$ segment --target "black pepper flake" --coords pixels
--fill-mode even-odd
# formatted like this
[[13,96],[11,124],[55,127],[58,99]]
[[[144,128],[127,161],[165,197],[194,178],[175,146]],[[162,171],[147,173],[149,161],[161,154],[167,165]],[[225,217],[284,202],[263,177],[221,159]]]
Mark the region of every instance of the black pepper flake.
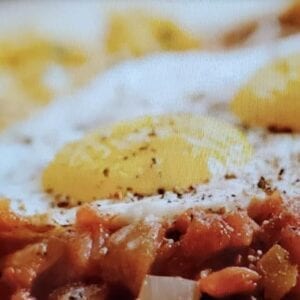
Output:
[[124,160],[128,160],[128,156],[124,156],[123,159]]
[[147,145],[139,147],[140,152],[141,151],[144,151],[148,149],[148,147],[150,146]]
[[287,127],[280,127],[276,125],[270,125],[269,127],[268,125],[268,130],[272,133],[291,133],[293,132],[291,128]]
[[267,184],[267,183],[264,177],[262,176],[261,176],[257,184],[258,188],[265,189],[265,188]]
[[152,157],[151,160],[150,168],[151,168],[158,163],[157,162],[157,161],[155,157]]
[[69,206],[69,202],[67,201],[61,201],[57,203],[57,206],[60,208],[65,208]]
[[109,175],[109,169],[107,168],[106,167],[103,171],[103,175],[106,177],[110,176]]
[[134,193],[134,196],[139,200],[141,200],[143,197],[143,195],[139,193]]
[[246,131],[250,129],[250,126],[244,123],[239,126],[242,130]]
[[32,140],[30,137],[23,137],[21,141],[23,144],[28,145],[32,144],[33,141]]
[[221,215],[225,214],[226,212],[226,208],[224,207],[220,207],[216,209],[215,208],[214,213]]
[[150,133],[149,131],[148,137],[155,137],[156,135],[156,133],[153,129]]
[[257,187],[263,190],[268,194],[272,193],[272,191],[273,191],[269,182],[262,176],[261,176],[257,184]]
[[161,195],[165,194],[165,189],[163,188],[158,188],[157,191],[157,193]]
[[282,180],[282,177],[285,171],[284,167],[283,169],[282,167],[279,171],[278,176],[278,180]]
[[224,178],[227,180],[236,179],[237,178],[235,174],[234,174],[228,173],[230,174],[225,174]]
[[177,197],[180,199],[182,199],[183,195],[180,193],[176,193]]
[[188,187],[188,192],[192,192],[195,191],[195,187],[191,185],[191,186]]

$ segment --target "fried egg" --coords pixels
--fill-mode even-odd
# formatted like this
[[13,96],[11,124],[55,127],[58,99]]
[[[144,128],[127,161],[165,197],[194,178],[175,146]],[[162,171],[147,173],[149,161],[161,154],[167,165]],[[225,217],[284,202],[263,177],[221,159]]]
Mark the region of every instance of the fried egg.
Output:
[[71,201],[90,201],[94,199],[109,198],[124,198],[128,192],[141,196],[153,195],[172,190],[179,193],[183,193],[195,185],[208,181],[215,172],[215,165],[226,168],[230,165],[240,165],[247,161],[251,154],[251,147],[240,132],[224,122],[211,118],[195,116],[190,114],[184,115],[177,114],[152,117],[148,116],[129,122],[122,122],[111,129],[107,129],[102,133],[97,131],[81,140],[69,144],[59,152],[43,173],[43,181],[44,189]]
[[[211,210],[227,209],[246,206],[253,197],[263,197],[268,190],[279,190],[287,201],[300,195],[300,133],[271,133],[259,122],[245,128],[239,114],[235,115],[230,108],[230,101],[239,95],[244,88],[251,85],[251,79],[261,69],[276,61],[300,52],[300,35],[273,44],[223,53],[210,53],[162,54],[123,63],[109,70],[94,80],[75,95],[55,101],[30,119],[6,130],[0,137],[0,198],[10,199],[13,210],[23,215],[45,214],[47,222],[63,224],[72,223],[78,206],[87,201],[101,213],[127,221],[137,220],[153,215],[157,217],[173,217],[189,207],[199,206]],[[133,187],[133,193],[123,193],[128,181],[123,184],[119,170],[104,192],[92,186],[88,178],[97,181],[105,168],[98,168],[98,163],[107,163],[107,167],[118,165],[114,160],[96,152],[89,152],[90,146],[102,147],[107,145],[98,140],[98,130],[109,136],[108,126],[116,129],[117,142],[128,141],[128,134],[135,133],[135,127],[142,128],[139,117],[146,116],[146,129],[153,127],[162,133],[167,133],[167,138],[154,144],[162,150],[158,158],[171,157],[174,165],[184,158],[182,152],[175,148],[173,136],[161,115],[193,114],[195,123],[204,130],[200,138],[192,127],[180,119],[175,122],[182,131],[177,142],[182,143],[181,151],[194,151],[210,143],[214,144],[215,152],[209,152],[214,158],[227,157],[233,153],[229,146],[213,142],[233,135],[234,144],[241,145],[244,150],[234,154],[236,159],[242,158],[243,163],[220,163],[211,164],[209,176],[204,172],[208,162],[202,156],[197,161],[197,150],[194,160],[186,160],[185,166],[199,168],[199,172],[194,179],[190,179],[181,186],[181,179],[186,179],[189,170],[183,170],[183,174],[176,176],[176,166],[162,165],[167,187],[162,194],[154,192],[159,188],[159,181],[152,186],[144,185],[145,190],[138,190],[142,184]],[[53,194],[46,191],[50,188],[60,194],[69,194],[75,186],[71,198],[81,199],[81,203],[72,203],[73,207],[60,207]],[[69,160],[76,151],[89,159],[89,165],[84,161],[82,166],[88,171],[76,175],[81,169],[71,169]],[[143,168],[143,161],[152,158],[147,154],[126,167],[128,171],[142,168],[143,183],[152,178]],[[77,185],[85,183],[86,194],[78,194]],[[287,105],[296,107],[297,99],[287,102]],[[120,150],[112,150],[109,145],[108,150],[118,157]],[[114,191],[122,193],[122,197],[111,197]],[[148,139],[142,135],[136,147]],[[190,148],[191,136],[196,146]],[[178,185],[184,189],[178,191],[174,188]],[[201,147],[197,144],[205,139]],[[217,126],[210,126],[215,121]],[[172,176],[180,183],[173,181]],[[202,171],[206,176],[201,177]],[[192,188],[186,189],[190,184]]]
[[[70,94],[83,86],[94,76],[112,65],[129,58],[165,51],[186,51],[206,49],[220,49],[244,46],[271,41],[281,36],[282,27],[294,21],[293,9],[289,8],[290,1],[276,0],[271,3],[259,3],[259,11],[256,4],[250,1],[237,4],[233,0],[226,3],[211,3],[206,1],[190,3],[156,3],[152,1],[133,1],[115,5],[115,1],[95,3],[91,2],[85,3],[42,3],[2,2],[0,12],[0,106],[0,130],[26,118],[55,98]],[[279,21],[279,15],[288,8],[288,12]],[[231,14],[238,10],[233,19]],[[218,15],[221,10],[222,18]]]

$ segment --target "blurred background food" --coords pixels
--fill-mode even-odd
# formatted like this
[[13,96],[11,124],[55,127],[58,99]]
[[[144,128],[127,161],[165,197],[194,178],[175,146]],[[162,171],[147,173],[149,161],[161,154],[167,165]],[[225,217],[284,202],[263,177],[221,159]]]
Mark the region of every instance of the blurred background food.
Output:
[[298,32],[300,28],[300,1],[291,1],[278,0],[274,1],[245,1],[241,2],[231,1],[172,2],[138,1],[45,1],[41,2],[29,1],[4,1],[0,3],[0,131],[20,120],[25,118],[54,99],[70,94],[86,84],[94,76],[118,62],[159,52],[176,51],[213,51],[271,42],[276,39]]
[[266,127],[274,131],[300,131],[300,125],[299,121],[300,111],[300,102],[298,98],[300,94],[300,54],[294,54],[277,60],[271,64],[260,69],[253,77],[236,95],[232,102],[232,109],[240,118],[244,124],[258,126]]

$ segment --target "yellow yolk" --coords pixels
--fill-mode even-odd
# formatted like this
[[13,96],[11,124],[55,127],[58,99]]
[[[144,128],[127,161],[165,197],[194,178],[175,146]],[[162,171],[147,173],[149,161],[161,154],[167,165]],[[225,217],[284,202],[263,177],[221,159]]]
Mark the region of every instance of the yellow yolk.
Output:
[[248,125],[266,127],[281,130],[287,130],[300,131],[300,54],[294,54],[276,61],[271,64],[266,66],[257,72],[254,76],[236,95],[231,104],[233,112],[240,118],[242,122]]
[[43,185],[46,191],[51,191],[55,195],[69,199],[73,205],[80,201],[87,201],[104,198],[123,198],[128,192],[145,196],[171,190],[184,192],[191,186],[208,181],[212,175],[211,164],[216,161],[223,166],[233,165],[238,166],[246,162],[251,154],[251,148],[244,136],[237,130],[228,124],[209,118],[186,115],[146,117],[132,121],[121,123],[103,132],[95,132],[80,140],[67,145],[59,152],[43,173]]
[[107,35],[106,44],[107,51],[112,54],[130,55],[137,56],[141,56],[152,52],[165,50],[166,51],[182,51],[192,49],[199,48],[200,44],[199,40],[194,37],[189,33],[180,28],[173,22],[171,20],[154,17],[147,15],[141,12],[131,12],[123,14],[114,14],[111,18]]
[[57,94],[55,88],[49,87],[45,81],[46,73],[54,66],[61,68],[72,82],[74,81],[72,76],[70,75],[74,68],[78,68],[85,64],[87,60],[86,54],[79,49],[54,43],[42,38],[30,35],[26,35],[10,40],[4,40],[0,41],[0,78],[3,82],[0,115],[0,130],[8,126],[15,121],[27,116],[33,111],[49,102]]
[[79,50],[74,48],[57,45],[41,38],[33,37],[29,37],[26,39],[18,41],[4,41],[0,42],[0,67],[6,69],[11,72],[18,83],[31,97],[33,101],[42,102],[47,102],[51,96],[51,92],[42,82],[42,77],[48,66],[52,63],[56,63],[64,67],[68,67],[77,66],[83,64],[86,60],[85,54]]

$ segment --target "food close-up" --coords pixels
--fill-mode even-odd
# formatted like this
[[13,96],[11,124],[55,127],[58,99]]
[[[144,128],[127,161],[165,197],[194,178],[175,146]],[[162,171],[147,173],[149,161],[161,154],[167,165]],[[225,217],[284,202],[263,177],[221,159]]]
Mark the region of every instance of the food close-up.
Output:
[[136,1],[5,1],[0,1],[0,300],[161,300],[300,300],[300,2],[296,0],[250,1]]

